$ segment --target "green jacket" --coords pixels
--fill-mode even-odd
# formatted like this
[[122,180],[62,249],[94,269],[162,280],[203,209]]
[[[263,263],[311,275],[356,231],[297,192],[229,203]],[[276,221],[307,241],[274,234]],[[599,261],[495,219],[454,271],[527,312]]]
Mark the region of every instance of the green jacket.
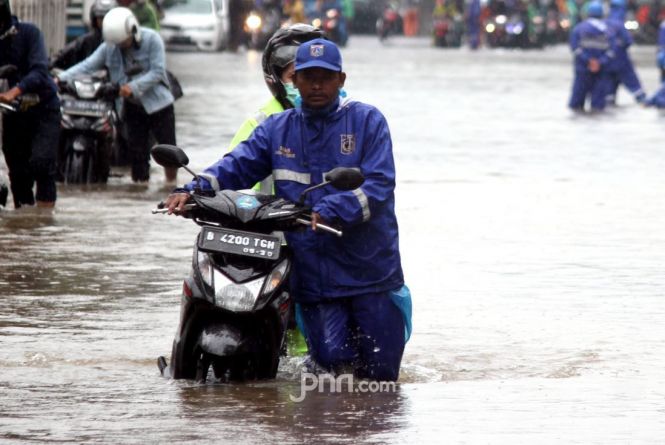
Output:
[[141,4],[135,3],[130,7],[133,13],[141,26],[153,29],[159,32],[160,28],[158,14],[154,6],[148,1]]
[[229,147],[229,151],[236,147],[239,143],[249,138],[249,137],[253,132],[255,128],[269,116],[275,113],[284,111],[283,107],[276,98],[273,97],[261,107],[255,116],[247,119],[237,131],[232,140]]
[[[284,111],[283,107],[276,98],[273,97],[261,107],[254,117],[249,118],[243,123],[234,136],[229,146],[229,151],[231,151],[240,143],[248,139],[255,129],[270,115]],[[254,186],[254,190],[268,194],[273,194],[273,185],[272,176],[269,176]]]

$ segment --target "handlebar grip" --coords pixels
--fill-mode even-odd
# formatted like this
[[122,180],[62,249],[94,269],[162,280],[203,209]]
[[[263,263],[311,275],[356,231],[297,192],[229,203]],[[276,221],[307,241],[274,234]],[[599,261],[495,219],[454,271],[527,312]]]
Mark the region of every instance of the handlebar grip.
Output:
[[[316,227],[322,230],[333,234],[337,236],[337,237],[341,237],[343,236],[343,232],[342,231],[326,225],[318,223]],[[296,221],[301,224],[309,226],[311,225],[311,221],[306,220],[301,218],[297,218]]]

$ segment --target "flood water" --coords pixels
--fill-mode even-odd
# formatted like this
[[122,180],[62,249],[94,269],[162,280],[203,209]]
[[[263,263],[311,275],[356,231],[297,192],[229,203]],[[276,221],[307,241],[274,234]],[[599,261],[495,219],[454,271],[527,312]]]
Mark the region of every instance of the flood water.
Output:
[[[125,170],[103,187],[61,187],[54,216],[7,210],[0,215],[0,442],[199,443],[659,443],[665,436],[665,149],[665,115],[636,106],[623,89],[619,107],[601,116],[574,116],[566,109],[572,74],[569,51],[565,46],[538,51],[442,50],[429,47],[429,39],[393,39],[382,45],[373,37],[354,37],[343,53],[349,96],[378,106],[386,116],[392,132],[397,169],[397,206],[404,271],[414,299],[414,333],[406,348],[399,385],[394,391],[370,393],[310,392],[300,404],[290,400],[300,393],[300,363],[296,358],[281,363],[277,381],[248,384],[206,384],[167,380],[159,376],[155,358],[168,354],[178,321],[181,281],[188,272],[196,227],[192,222],[149,212],[169,192],[159,167],[154,167],[149,187],[132,185]],[[257,52],[232,54],[168,53],[169,66],[181,80],[186,96],[176,103],[178,143],[188,152],[193,170],[200,170],[222,155],[238,125],[267,99]],[[637,47],[632,50],[645,88],[651,93],[658,84],[653,47]]]

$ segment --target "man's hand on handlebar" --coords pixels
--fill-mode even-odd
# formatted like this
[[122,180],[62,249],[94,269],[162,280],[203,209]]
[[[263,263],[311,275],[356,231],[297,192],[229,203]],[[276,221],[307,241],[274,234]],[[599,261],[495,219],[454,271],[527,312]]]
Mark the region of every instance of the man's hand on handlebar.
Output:
[[164,207],[168,209],[167,213],[169,214],[177,213],[175,214],[181,213],[184,208],[184,205],[189,201],[190,197],[189,193],[177,192],[178,193],[173,193],[168,196],[164,203]]
[[18,87],[14,87],[6,92],[0,93],[0,102],[6,103],[10,103],[14,101],[22,92],[20,88]]
[[328,226],[330,225],[317,213],[312,211],[311,218],[311,227],[313,231],[317,231],[317,225],[320,224]]

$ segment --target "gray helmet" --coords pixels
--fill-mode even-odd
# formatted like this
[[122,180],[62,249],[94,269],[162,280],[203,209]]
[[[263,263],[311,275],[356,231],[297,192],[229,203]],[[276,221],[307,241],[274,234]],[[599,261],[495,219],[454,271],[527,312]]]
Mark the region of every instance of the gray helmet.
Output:
[[112,9],[118,6],[117,1],[115,0],[96,0],[90,9],[90,23],[93,28],[98,29],[97,23],[96,19],[101,18],[103,19],[106,14]]
[[268,42],[262,56],[262,66],[264,75],[264,79],[273,96],[277,99],[284,108],[292,108],[291,104],[286,98],[286,92],[281,80],[281,75],[285,67],[290,63],[294,61],[297,48],[301,43],[318,38],[325,38],[325,34],[322,30],[306,24],[298,23],[285,28],[280,29],[275,32]]

